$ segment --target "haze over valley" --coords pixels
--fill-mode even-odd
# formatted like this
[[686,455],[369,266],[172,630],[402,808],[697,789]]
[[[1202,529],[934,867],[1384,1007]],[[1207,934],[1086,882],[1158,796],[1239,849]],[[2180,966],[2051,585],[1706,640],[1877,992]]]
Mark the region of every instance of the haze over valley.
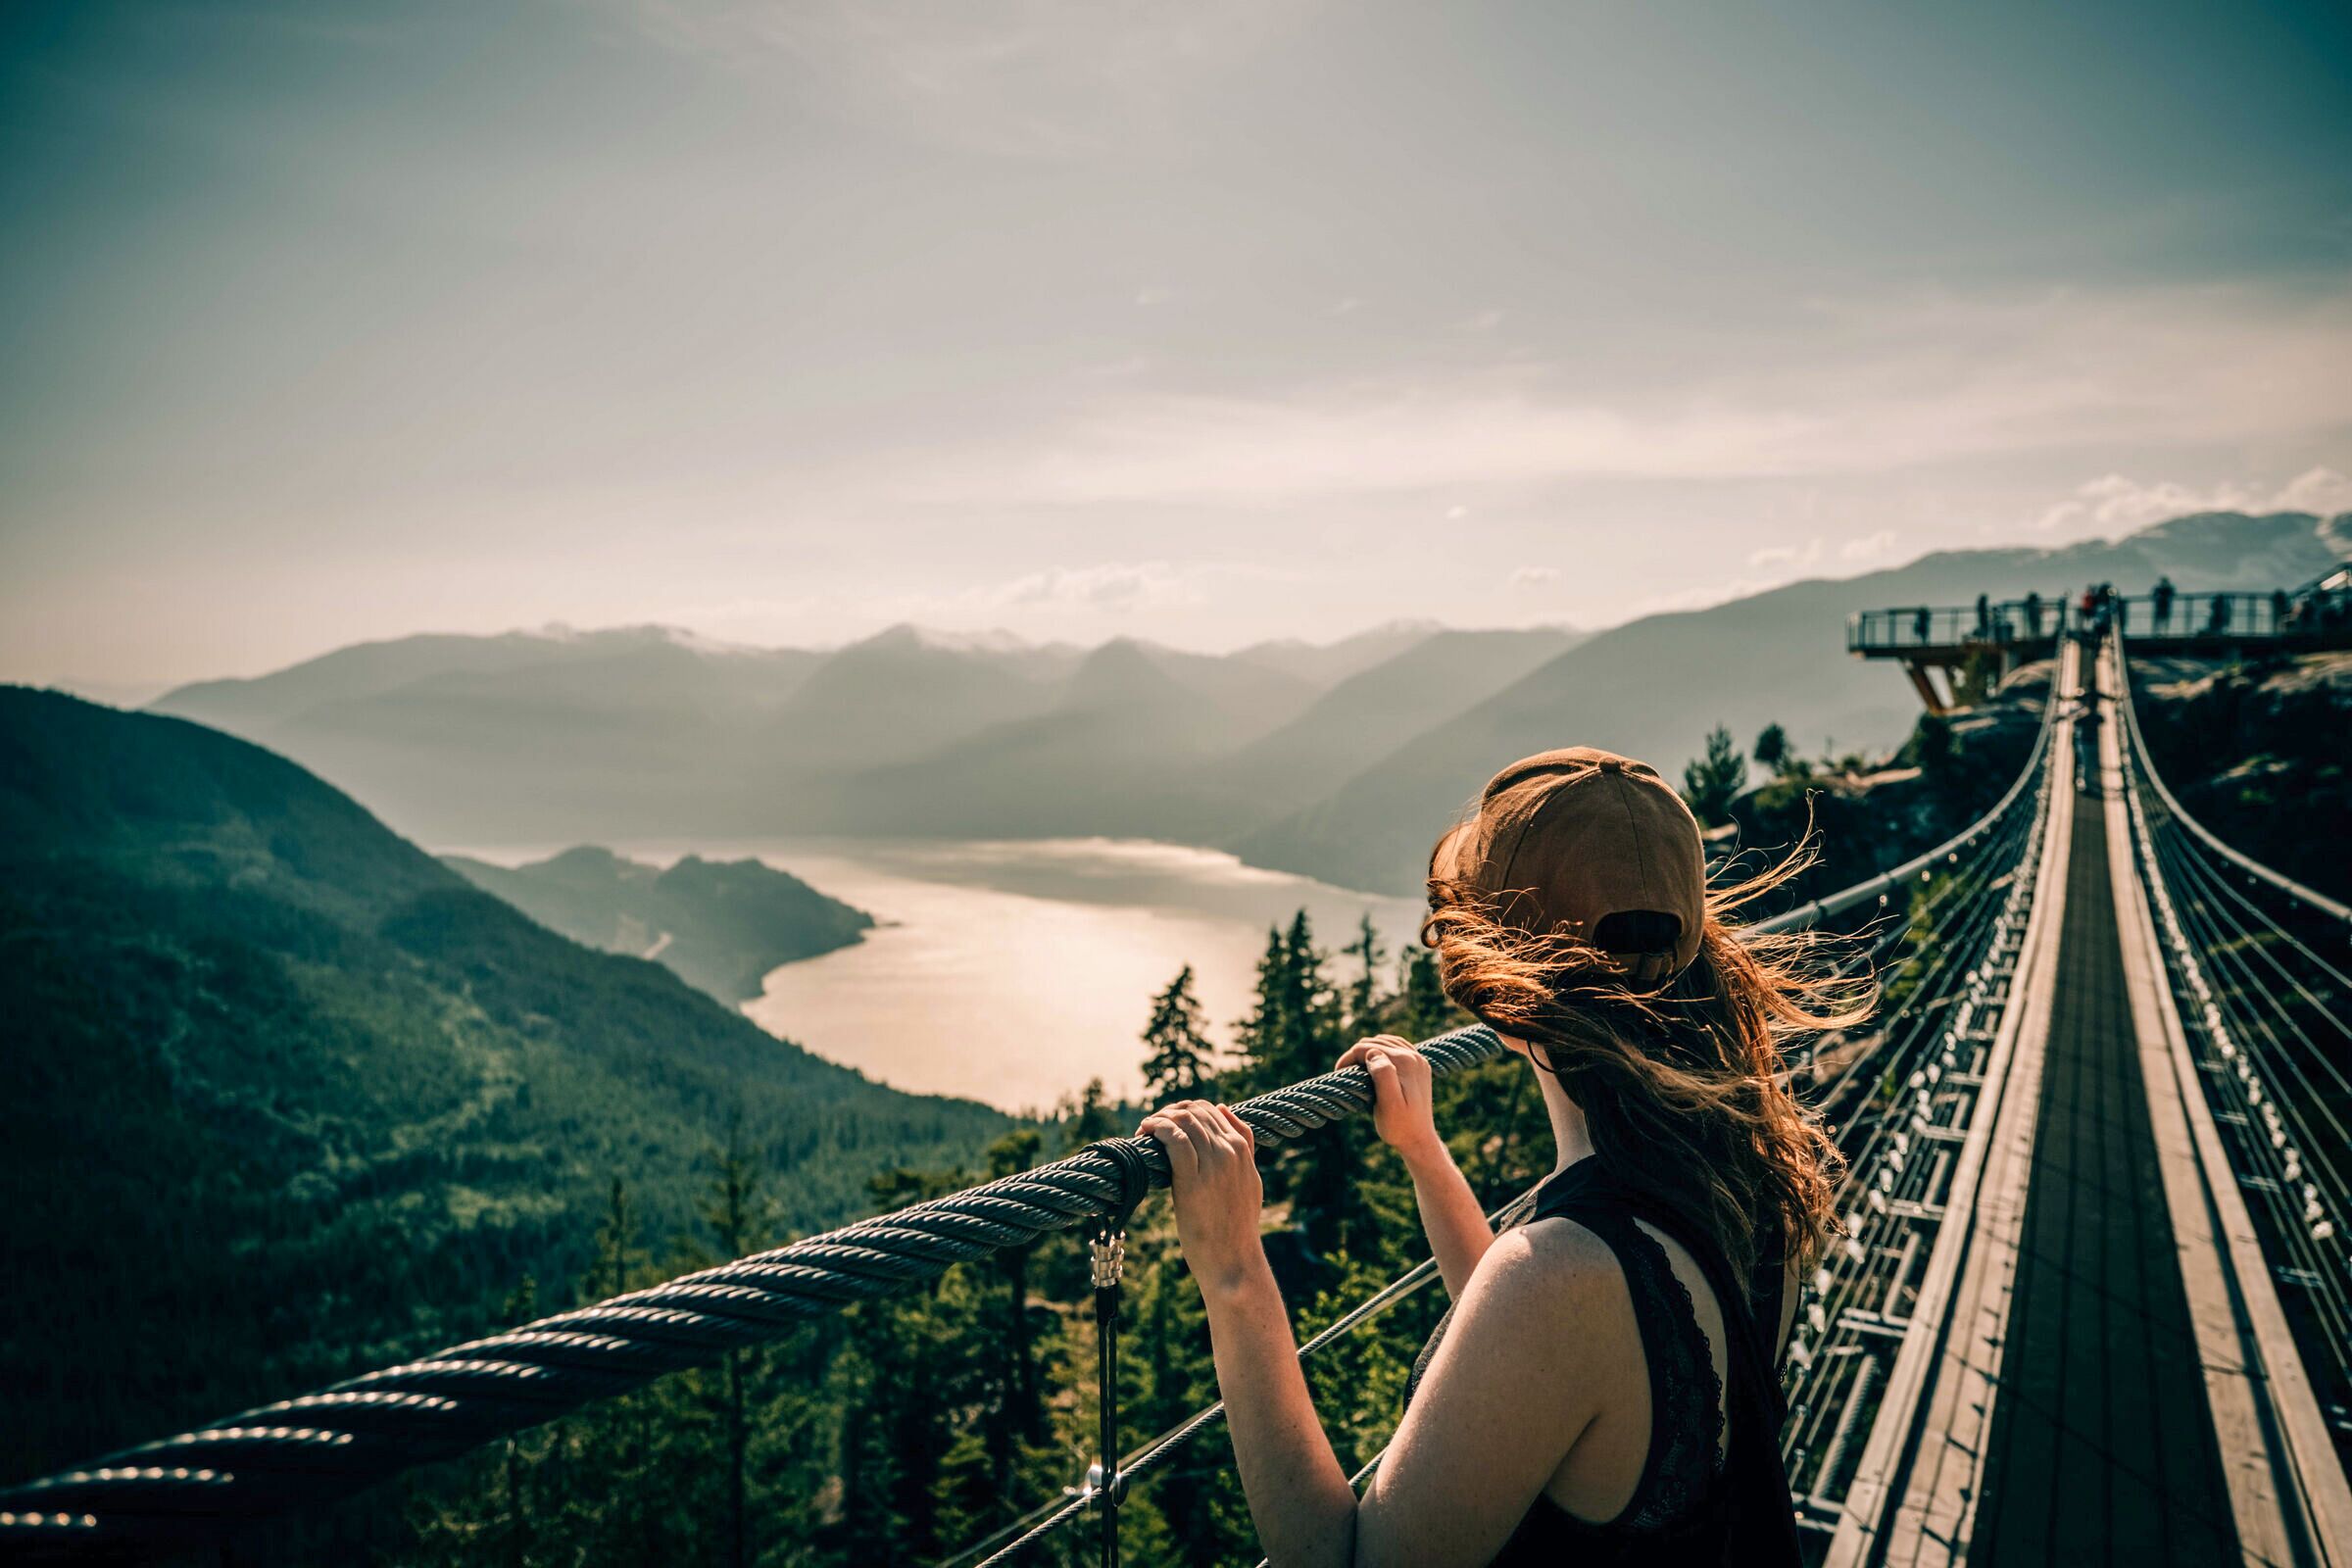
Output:
[[2352,519],[2214,513],[2060,548],[1947,551],[1853,577],[1809,579],[1701,610],[1646,615],[1590,635],[1561,628],[1469,631],[1413,623],[1385,626],[1330,646],[1266,643],[1212,657],[1121,637],[1091,648],[895,627],[832,651],[732,648],[665,627],[417,637],[342,649],[260,678],[185,684],[150,705],[264,743],[348,789],[407,834],[438,846],[799,837],[1140,839],[1229,850],[1249,863],[1385,895],[1416,895],[1429,840],[1494,768],[1524,753],[1572,742],[1604,745],[1677,772],[1718,722],[1744,736],[1776,721],[1808,750],[1887,748],[1907,734],[1916,703],[1898,680],[1842,655],[1843,621],[1857,610],[2075,591],[2102,579],[2136,590],[2167,574],[2182,589],[2267,589],[2306,580],[2352,549]]

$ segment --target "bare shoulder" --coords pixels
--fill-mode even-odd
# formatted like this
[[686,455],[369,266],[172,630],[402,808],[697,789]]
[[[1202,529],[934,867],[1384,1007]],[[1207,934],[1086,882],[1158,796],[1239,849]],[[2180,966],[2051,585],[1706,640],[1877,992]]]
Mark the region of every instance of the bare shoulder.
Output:
[[[1477,1299],[1479,1315],[1504,1327],[1534,1324],[1555,1328],[1565,1315],[1593,1327],[1606,1323],[1614,1311],[1631,1321],[1631,1296],[1614,1251],[1594,1233],[1566,1216],[1552,1216],[1501,1233],[1482,1259],[1467,1296]],[[1590,1344],[1588,1335],[1553,1340],[1565,1348]]]

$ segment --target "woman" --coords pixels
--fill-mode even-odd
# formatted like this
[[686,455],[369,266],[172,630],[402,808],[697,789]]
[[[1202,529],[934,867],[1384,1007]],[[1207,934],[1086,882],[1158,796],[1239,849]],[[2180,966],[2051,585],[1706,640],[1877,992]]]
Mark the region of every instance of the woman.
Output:
[[1355,1497],[1315,1414],[1259,1236],[1260,1187],[1250,1130],[1229,1108],[1189,1101],[1154,1112],[1140,1129],[1167,1150],[1180,1241],[1204,1298],[1241,1479],[1262,1544],[1277,1566],[1794,1562],[1793,1518],[1778,1456],[1777,1356],[1796,1295],[1788,1282],[1814,1262],[1831,1231],[1836,1152],[1777,1081],[1782,1036],[1855,1022],[1853,1000],[1792,967],[1792,940],[1734,935],[1728,911],[1795,872],[1795,862],[1710,898],[1697,825],[1679,796],[1646,764],[1580,747],[1532,757],[1502,771],[1432,854],[1424,942],[1436,949],[1446,992],[1535,1064],[1559,1152],[1528,1223],[1495,1236],[1434,1126],[1428,1064],[1394,1036],[1361,1041],[1340,1058],[1370,1071],[1378,1132],[1404,1159],[1452,1308],[1426,1351],[1396,1437],[1363,1498]]

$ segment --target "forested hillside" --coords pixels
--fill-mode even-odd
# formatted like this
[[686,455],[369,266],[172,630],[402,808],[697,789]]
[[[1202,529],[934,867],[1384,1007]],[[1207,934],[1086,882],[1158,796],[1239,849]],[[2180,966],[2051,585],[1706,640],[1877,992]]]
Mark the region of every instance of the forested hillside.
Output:
[[867,1209],[876,1171],[962,1162],[1010,1124],[988,1106],[893,1091],[776,1040],[653,963],[587,951],[477,890],[288,760],[187,721],[120,712],[55,694],[0,686],[0,1004],[13,1075],[0,1113],[0,1206],[10,1215],[7,1267],[0,1271],[0,1473],[13,1479],[478,1332],[527,1280],[564,1285],[584,1272],[615,1181],[653,1236],[697,1232],[713,1151],[729,1143],[772,1172],[775,1225],[799,1233]]
[[599,847],[581,846],[540,861],[508,868],[462,856],[443,856],[444,864],[550,928],[593,948],[656,959],[707,994],[731,1006],[760,994],[763,975],[780,964],[827,953],[859,940],[875,923],[869,914],[826,896],[801,879],[753,859],[710,861],[689,854],[665,868],[629,860]]
[[2181,659],[2131,660],[2136,713],[2160,773],[2189,813],[2234,848],[2339,899],[2352,899],[2352,654],[2335,653],[2220,665]]

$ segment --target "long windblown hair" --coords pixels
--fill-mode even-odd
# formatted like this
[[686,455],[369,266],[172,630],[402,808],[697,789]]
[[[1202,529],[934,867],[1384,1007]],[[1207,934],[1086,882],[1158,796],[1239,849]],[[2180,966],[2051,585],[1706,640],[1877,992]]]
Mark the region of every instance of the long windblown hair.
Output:
[[1655,988],[1637,989],[1623,960],[1568,931],[1536,932],[1507,922],[1498,904],[1459,882],[1432,877],[1424,940],[1437,951],[1441,980],[1453,1001],[1499,1033],[1525,1043],[1538,1066],[1555,1076],[1584,1113],[1596,1153],[1616,1178],[1701,1228],[1742,1277],[1760,1261],[1759,1229],[1777,1218],[1778,1255],[1811,1268],[1836,1231],[1835,1191],[1844,1161],[1822,1128],[1786,1088],[1782,1047],[1792,1039],[1854,1026],[1868,1015],[1875,997],[1871,981],[1831,974],[1821,937],[1761,932],[1735,921],[1734,912],[1797,875],[1812,861],[1805,843],[1775,866],[1709,890],[1698,956],[1683,971]]

